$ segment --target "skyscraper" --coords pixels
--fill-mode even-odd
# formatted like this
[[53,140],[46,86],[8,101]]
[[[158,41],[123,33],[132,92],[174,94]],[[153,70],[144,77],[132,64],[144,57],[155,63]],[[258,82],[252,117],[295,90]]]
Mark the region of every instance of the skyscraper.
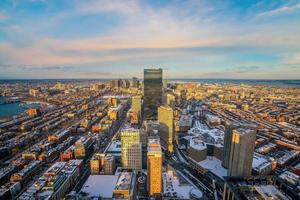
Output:
[[158,117],[159,129],[159,133],[162,144],[168,151],[168,152],[173,153],[173,112],[172,108],[166,105],[162,106],[161,105],[158,109]]
[[231,145],[230,156],[228,174],[230,176],[250,176],[251,174],[252,166],[253,154],[255,146],[256,134],[256,129],[244,128],[240,128],[238,129],[234,129],[232,133],[232,143]]
[[162,78],[162,70],[161,68],[159,69],[144,69],[144,110],[145,118],[148,119],[157,119],[157,109],[160,105],[162,101],[162,85],[163,87]]
[[131,107],[133,112],[137,112],[140,116],[141,112],[141,107],[142,105],[141,96],[133,96],[131,100],[132,100],[132,102]]
[[222,162],[222,166],[228,169],[229,165],[230,153],[231,149],[232,139],[233,130],[237,128],[239,126],[235,124],[232,123],[234,122],[226,122],[225,127],[224,144],[224,151],[223,149],[224,154]]
[[131,169],[142,169],[142,144],[140,140],[140,133],[138,129],[134,129],[133,128],[129,129],[126,129],[121,132],[121,140],[122,160],[122,165],[124,168]]
[[160,142],[158,137],[153,137],[155,138],[149,138],[148,143],[147,165],[148,171],[148,188],[149,196],[156,196],[162,193],[162,152]]
[[138,88],[137,87],[139,86],[139,82],[138,78],[134,77],[132,79],[132,87]]

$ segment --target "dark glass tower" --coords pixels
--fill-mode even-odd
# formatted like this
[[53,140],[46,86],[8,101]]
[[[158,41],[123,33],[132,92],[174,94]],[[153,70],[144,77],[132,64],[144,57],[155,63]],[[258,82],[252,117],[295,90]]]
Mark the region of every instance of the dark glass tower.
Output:
[[162,100],[162,88],[163,84],[162,79],[162,69],[160,68],[158,69],[144,69],[144,118],[147,119],[157,119],[157,110],[158,108],[161,104]]

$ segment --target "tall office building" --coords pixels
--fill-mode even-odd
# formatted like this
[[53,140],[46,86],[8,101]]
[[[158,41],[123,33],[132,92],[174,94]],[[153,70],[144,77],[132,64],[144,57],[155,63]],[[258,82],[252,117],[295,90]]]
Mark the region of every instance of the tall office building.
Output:
[[130,129],[126,129],[121,132],[121,140],[122,160],[122,166],[127,169],[142,169],[142,144],[140,140],[140,133],[138,129],[134,129],[132,128]]
[[134,96],[130,99],[132,100],[131,108],[133,112],[136,112],[140,115],[141,114],[142,104],[141,96]]
[[228,174],[230,176],[249,176],[251,175],[252,165],[253,155],[255,146],[256,134],[257,129],[243,128],[237,128],[239,129],[234,129],[232,133],[232,141],[230,155]]
[[138,88],[137,87],[139,86],[139,82],[138,78],[134,77],[132,79],[132,87]]
[[145,119],[157,119],[157,109],[160,105],[162,101],[162,85],[163,87],[162,78],[162,69],[144,69],[144,109]]
[[162,190],[162,152],[160,142],[158,137],[154,137],[156,138],[149,138],[148,143],[147,165],[148,171],[148,188],[149,196],[156,196],[161,194]]
[[227,121],[225,125],[224,145],[224,148],[223,153],[224,153],[222,162],[222,166],[227,169],[228,169],[229,165],[230,154],[232,141],[232,136],[233,130],[237,128],[239,126],[231,122]]
[[161,105],[158,109],[158,117],[159,129],[159,133],[162,145],[169,151],[167,152],[173,153],[173,137],[174,139],[173,132],[173,109],[170,107],[166,105],[162,106]]

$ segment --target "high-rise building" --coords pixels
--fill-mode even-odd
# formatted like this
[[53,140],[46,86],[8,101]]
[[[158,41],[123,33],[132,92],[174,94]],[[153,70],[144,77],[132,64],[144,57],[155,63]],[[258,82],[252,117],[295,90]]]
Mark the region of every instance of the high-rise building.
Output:
[[131,124],[138,124],[141,120],[141,115],[142,103],[141,96],[133,96],[131,99],[131,108],[129,114],[130,114],[130,118]]
[[253,124],[242,124],[244,123],[238,124],[231,121],[226,121],[225,125],[225,129],[223,155],[222,166],[227,169],[229,168],[229,163],[231,151],[231,146],[233,142],[232,137],[234,128],[235,129],[241,128],[250,129],[256,129],[257,127]]
[[142,144],[140,140],[140,131],[137,129],[130,128],[132,129],[126,129],[121,132],[121,139],[122,159],[122,166],[127,169],[142,169]]
[[162,193],[162,152],[160,142],[158,137],[155,138],[149,138],[148,143],[147,163],[148,173],[148,188],[149,196],[156,196]]
[[230,156],[228,174],[230,176],[251,176],[252,166],[253,154],[254,152],[256,136],[256,129],[244,128],[237,128],[239,129],[234,129],[232,133],[232,143],[231,145]]
[[132,87],[138,88],[137,87],[139,86],[139,82],[138,78],[134,77],[132,79]]
[[141,96],[133,96],[131,100],[132,100],[131,108],[133,112],[136,112],[140,115],[141,114],[142,104]]
[[232,123],[232,122],[227,121],[229,122],[226,122],[225,127],[224,144],[224,151],[223,149],[224,154],[222,162],[222,166],[227,169],[228,169],[229,165],[230,154],[232,141],[232,136],[233,130],[237,128],[237,125]]
[[173,153],[173,113],[173,109],[170,107],[166,105],[162,106],[161,105],[158,109],[158,117],[159,129],[159,133],[162,145],[169,151],[167,152]]
[[157,119],[157,109],[160,105],[162,101],[162,85],[163,87],[162,78],[162,70],[161,68],[159,69],[144,69],[144,114],[146,119]]

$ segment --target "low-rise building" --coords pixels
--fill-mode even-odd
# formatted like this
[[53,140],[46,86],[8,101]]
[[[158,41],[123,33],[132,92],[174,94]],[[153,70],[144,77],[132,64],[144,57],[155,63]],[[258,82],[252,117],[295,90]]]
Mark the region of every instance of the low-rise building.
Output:
[[136,180],[136,176],[135,172],[121,172],[119,175],[118,179],[113,192],[113,198],[118,199],[124,199],[130,200],[134,199],[135,195],[136,187],[135,188]]

